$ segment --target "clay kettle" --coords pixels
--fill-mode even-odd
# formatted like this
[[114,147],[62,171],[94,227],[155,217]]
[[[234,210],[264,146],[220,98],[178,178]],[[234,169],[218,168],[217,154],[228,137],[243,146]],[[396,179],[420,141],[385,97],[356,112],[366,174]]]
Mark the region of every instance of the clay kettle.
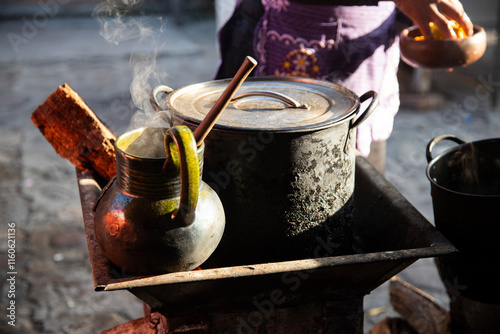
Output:
[[95,208],[95,233],[98,244],[108,260],[128,274],[145,275],[191,270],[197,268],[213,253],[220,241],[224,230],[225,222],[224,210],[216,192],[201,180],[204,145],[197,147],[191,130],[184,126],[176,126],[169,129],[149,127],[141,128],[125,133],[116,140],[116,153],[117,175],[104,189]]

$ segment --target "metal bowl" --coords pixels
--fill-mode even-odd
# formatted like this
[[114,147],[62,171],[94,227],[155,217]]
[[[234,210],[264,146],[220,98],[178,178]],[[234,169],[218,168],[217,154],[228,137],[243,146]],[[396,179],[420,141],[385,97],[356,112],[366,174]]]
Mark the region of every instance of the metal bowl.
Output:
[[434,39],[415,40],[414,37],[422,35],[418,26],[413,26],[402,31],[400,35],[400,40],[401,58],[408,64],[413,67],[438,68],[443,68],[464,67],[478,60],[485,52],[487,43],[486,38],[486,34],[483,28],[476,25],[474,28],[474,34],[465,38],[447,39],[438,40]]

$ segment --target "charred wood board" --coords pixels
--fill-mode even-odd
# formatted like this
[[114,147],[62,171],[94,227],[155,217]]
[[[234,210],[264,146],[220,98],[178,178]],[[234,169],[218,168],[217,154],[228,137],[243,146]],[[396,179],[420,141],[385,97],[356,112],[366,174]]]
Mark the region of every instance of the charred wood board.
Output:
[[67,84],[62,84],[45,101],[36,108],[31,117],[33,123],[61,157],[69,160],[76,168],[94,170],[103,180],[109,180],[116,174],[115,155],[114,148],[115,136],[99,119],[76,92]]

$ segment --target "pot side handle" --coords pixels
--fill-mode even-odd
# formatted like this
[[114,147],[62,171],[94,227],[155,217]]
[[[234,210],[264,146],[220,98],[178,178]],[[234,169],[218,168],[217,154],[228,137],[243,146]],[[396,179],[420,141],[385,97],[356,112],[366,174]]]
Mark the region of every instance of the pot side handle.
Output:
[[377,106],[379,101],[379,96],[377,95],[379,94],[374,91],[368,91],[359,98],[361,104],[370,98],[372,99],[370,103],[366,109],[362,112],[358,111],[357,113],[358,117],[351,122],[349,130],[356,128],[358,126],[370,116]]
[[465,143],[464,141],[451,134],[443,134],[445,135],[440,135],[435,137],[431,140],[429,142],[427,145],[426,150],[426,154],[427,162],[429,162],[433,160],[432,153],[432,151],[435,145],[441,141],[445,140],[449,140],[454,142],[460,145]]
[[167,94],[172,93],[173,89],[167,86],[163,85],[161,85],[154,87],[150,92],[149,97],[150,103],[155,111],[159,112],[165,109],[161,107],[160,108],[160,104],[157,98],[158,93],[162,92]]

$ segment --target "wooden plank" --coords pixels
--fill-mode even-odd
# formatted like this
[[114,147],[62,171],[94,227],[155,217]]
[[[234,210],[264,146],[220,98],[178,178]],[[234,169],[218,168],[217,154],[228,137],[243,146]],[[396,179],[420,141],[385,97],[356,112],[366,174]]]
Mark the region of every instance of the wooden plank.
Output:
[[391,303],[396,311],[404,318],[417,333],[428,334],[450,334],[450,316],[447,310],[437,304],[431,296],[416,288],[396,277],[390,279],[389,290]]
[[108,182],[116,173],[114,144],[116,137],[98,118],[94,113],[71,87],[65,83],[57,88],[32,114],[31,119],[34,125],[38,127],[41,132],[60,156],[67,159],[77,168],[96,171],[99,176]]
[[130,321],[121,325],[117,326],[101,332],[100,334],[164,334],[171,333],[166,331],[166,319],[157,313],[153,313],[144,317]]
[[369,331],[369,334],[399,334],[403,333],[410,334],[417,334],[417,332],[404,320],[400,318],[390,318],[388,317],[374,325]]

